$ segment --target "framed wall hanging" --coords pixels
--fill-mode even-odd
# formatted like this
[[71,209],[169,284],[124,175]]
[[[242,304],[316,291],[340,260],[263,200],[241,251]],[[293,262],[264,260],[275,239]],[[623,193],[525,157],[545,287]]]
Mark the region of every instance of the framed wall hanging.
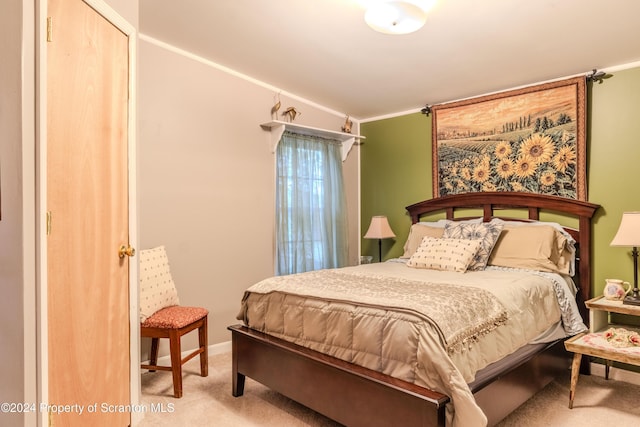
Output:
[[433,188],[433,197],[470,192],[529,192],[582,200],[587,199],[586,176],[586,114],[585,77],[578,77],[436,106],[432,106]]

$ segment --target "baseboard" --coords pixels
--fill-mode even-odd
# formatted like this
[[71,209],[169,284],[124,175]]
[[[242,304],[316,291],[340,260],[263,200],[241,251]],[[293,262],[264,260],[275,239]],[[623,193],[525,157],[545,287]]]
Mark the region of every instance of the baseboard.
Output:
[[[609,379],[630,383],[636,385],[640,385],[640,373],[633,371],[613,366],[610,368],[609,375]],[[605,378],[605,365],[599,363],[595,363],[591,362],[591,374]]]
[[[208,355],[210,356],[224,353],[231,352],[231,341],[226,341],[228,342],[224,342],[208,346]],[[158,364],[170,366],[170,355],[158,357]],[[196,349],[194,348],[192,349],[183,351],[180,356],[183,358],[192,353]],[[141,364],[149,364],[149,360],[141,361]],[[142,374],[149,371],[143,369]]]

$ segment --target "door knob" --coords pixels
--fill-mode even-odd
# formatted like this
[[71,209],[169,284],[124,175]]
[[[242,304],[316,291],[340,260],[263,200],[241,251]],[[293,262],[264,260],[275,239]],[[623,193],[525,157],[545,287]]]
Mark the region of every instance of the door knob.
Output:
[[135,254],[135,249],[129,245],[125,246],[126,245],[122,245],[119,249],[118,254],[121,259],[125,257],[126,256],[133,257]]

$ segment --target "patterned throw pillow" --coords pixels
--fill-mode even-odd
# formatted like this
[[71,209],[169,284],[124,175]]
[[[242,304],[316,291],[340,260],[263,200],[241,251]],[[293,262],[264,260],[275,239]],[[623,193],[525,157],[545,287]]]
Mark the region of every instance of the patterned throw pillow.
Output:
[[140,251],[139,255],[140,267],[139,275],[140,279],[140,321],[143,322],[150,316],[159,310],[163,308],[180,304],[175,286],[171,276],[168,260],[164,246],[160,246],[155,248]]
[[452,239],[424,237],[420,245],[415,252],[407,262],[409,267],[430,269],[448,271],[465,272],[479,249],[481,244],[481,240],[459,239]]
[[467,239],[477,240],[481,240],[481,246],[468,270],[483,270],[486,266],[493,248],[497,241],[504,226],[504,222],[498,219],[494,219],[486,223],[457,223],[453,222],[445,225],[445,229],[443,234],[443,238]]

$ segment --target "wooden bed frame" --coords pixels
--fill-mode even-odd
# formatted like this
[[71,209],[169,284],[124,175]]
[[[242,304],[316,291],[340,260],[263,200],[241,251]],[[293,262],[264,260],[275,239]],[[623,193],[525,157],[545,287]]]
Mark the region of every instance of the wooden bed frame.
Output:
[[[446,395],[317,352],[236,324],[228,328],[232,333],[232,394],[237,397],[243,395],[245,375],[294,400],[346,426],[386,427],[392,425],[415,426],[445,426],[445,405],[450,401]],[[519,220],[539,220],[541,212],[559,213],[564,216],[578,219],[578,230],[569,230],[578,243],[576,277],[579,288],[577,299],[584,321],[589,322],[584,302],[590,298],[591,286],[591,219],[599,206],[588,202],[526,193],[470,193],[459,195],[452,195],[424,201],[407,207],[412,223],[418,222],[423,215],[444,211],[447,219],[458,219],[455,212],[461,209],[480,209],[484,222],[493,218],[514,219],[497,215],[496,210],[525,210],[526,217]],[[489,418],[489,425],[495,424],[554,379],[569,372],[570,358],[561,340],[551,344],[482,382],[472,385],[472,391],[478,404]]]

